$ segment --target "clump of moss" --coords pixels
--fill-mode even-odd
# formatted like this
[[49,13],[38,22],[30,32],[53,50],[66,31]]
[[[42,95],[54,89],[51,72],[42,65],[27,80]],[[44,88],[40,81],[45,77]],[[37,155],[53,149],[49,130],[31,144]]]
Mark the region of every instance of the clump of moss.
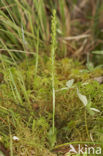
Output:
[[[49,155],[53,155],[47,150],[50,146],[48,139],[48,133],[50,128],[52,124],[52,89],[51,82],[50,63],[49,59],[45,61],[45,57],[39,59],[38,73],[36,79],[34,74],[35,68],[35,62],[32,58],[28,63],[28,72],[25,66],[25,61],[19,64],[18,63],[18,68],[14,65],[15,66],[8,65],[8,68],[2,71],[4,75],[4,79],[0,86],[0,106],[1,112],[0,129],[2,138],[2,142],[9,148],[9,144],[10,140],[8,136],[9,136],[10,131],[6,130],[9,125],[10,123],[12,137],[14,134],[20,138],[20,142],[13,142],[13,152],[19,155],[24,152],[24,155],[28,155],[28,153],[34,153],[38,156],[44,153]],[[56,61],[55,84],[55,89],[58,90],[62,88],[66,87],[66,82],[71,79],[74,79],[74,88],[67,90],[61,90],[56,92],[56,111],[55,118],[57,133],[57,138],[56,143],[60,144],[71,141],[91,141],[90,134],[92,134],[95,141],[102,141],[99,134],[102,127],[101,121],[103,120],[102,113],[103,106],[102,105],[103,101],[103,97],[102,93],[103,89],[103,84],[99,84],[94,78],[103,74],[102,69],[95,69],[91,71],[88,71],[85,66],[84,66],[78,62],[71,59],[66,58],[61,60]],[[77,95],[77,87],[81,93],[81,94],[85,95],[90,102],[92,107],[100,110],[100,113],[94,112],[96,113],[91,114],[86,107],[83,106]],[[7,120],[8,116],[10,120],[9,124]],[[10,75],[12,73],[12,79],[11,79]]]

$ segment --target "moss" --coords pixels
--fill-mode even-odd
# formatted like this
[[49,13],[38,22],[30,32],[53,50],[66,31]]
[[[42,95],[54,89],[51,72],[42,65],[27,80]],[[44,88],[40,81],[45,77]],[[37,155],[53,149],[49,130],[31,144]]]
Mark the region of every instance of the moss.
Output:
[[[40,65],[38,70],[38,74],[36,78],[34,74],[35,68],[34,63],[34,59],[30,59],[28,62],[28,72],[25,66],[25,62],[18,64],[18,68],[14,66],[8,66],[8,68],[3,71],[4,77],[4,81],[0,85],[0,107],[1,113],[0,126],[0,130],[2,138],[2,143],[3,141],[8,148],[9,146],[9,130],[6,130],[8,126],[7,117],[9,117],[10,121],[11,131],[12,135],[16,135],[20,138],[20,142],[13,142],[13,150],[16,154],[20,155],[21,151],[24,155],[28,155],[28,153],[34,153],[38,156],[44,153],[53,156],[48,150],[50,147],[48,139],[48,133],[52,123],[52,101],[51,80],[50,65],[50,61],[46,61],[42,58],[40,58]],[[103,70],[100,68],[89,71],[83,65],[78,62],[71,59],[66,58],[61,60],[56,61],[55,86],[57,90],[65,87],[66,83],[69,79],[74,79],[74,88],[67,90],[63,90],[56,92],[56,115],[55,119],[57,131],[57,144],[60,144],[71,141],[90,141],[90,133],[92,133],[95,141],[100,141],[99,131],[102,127],[101,120],[103,120],[102,113],[98,113],[91,115],[88,111],[83,105],[79,99],[77,95],[77,86],[81,93],[87,97],[88,101],[91,101],[91,107],[99,109],[102,112],[103,108],[102,104],[103,102],[103,84],[99,84],[94,78],[103,74]],[[15,83],[11,80],[10,73],[11,70]],[[16,92],[15,86],[18,88]],[[21,98],[21,104],[19,98]]]

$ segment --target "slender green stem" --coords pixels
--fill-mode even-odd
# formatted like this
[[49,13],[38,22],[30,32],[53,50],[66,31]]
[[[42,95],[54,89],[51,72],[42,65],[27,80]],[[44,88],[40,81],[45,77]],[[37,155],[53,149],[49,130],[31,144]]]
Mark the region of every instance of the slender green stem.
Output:
[[86,110],[85,111],[85,123],[86,131],[88,138],[90,138],[88,130],[87,121]]
[[56,42],[56,12],[57,11],[53,10],[52,23],[51,27],[52,31],[51,37],[52,39],[51,43],[52,41],[51,48],[51,55],[52,69],[52,89],[53,103],[52,102],[53,106],[53,121],[52,125],[53,129],[53,133],[54,135],[55,125],[55,56]]
[[37,33],[37,37],[36,50],[36,59],[35,72],[35,76],[36,78],[38,67],[38,60],[39,54],[38,56],[39,46],[39,29],[38,27]]

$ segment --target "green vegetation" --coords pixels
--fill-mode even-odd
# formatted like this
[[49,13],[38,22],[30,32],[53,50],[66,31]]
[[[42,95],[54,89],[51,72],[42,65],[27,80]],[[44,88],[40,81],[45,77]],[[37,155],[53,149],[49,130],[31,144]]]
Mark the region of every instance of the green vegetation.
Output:
[[[103,82],[102,55],[103,51],[102,40],[103,42],[102,20],[102,14],[103,2],[99,0],[93,1],[80,1],[80,3],[76,0],[69,2],[65,0],[48,1],[46,0],[26,0],[22,1],[18,0],[1,0],[0,5],[0,151],[0,155],[5,156],[67,156],[71,155],[68,148],[70,144],[77,146],[77,144],[92,146],[99,146],[103,150]],[[87,153],[82,155],[87,156]]]

